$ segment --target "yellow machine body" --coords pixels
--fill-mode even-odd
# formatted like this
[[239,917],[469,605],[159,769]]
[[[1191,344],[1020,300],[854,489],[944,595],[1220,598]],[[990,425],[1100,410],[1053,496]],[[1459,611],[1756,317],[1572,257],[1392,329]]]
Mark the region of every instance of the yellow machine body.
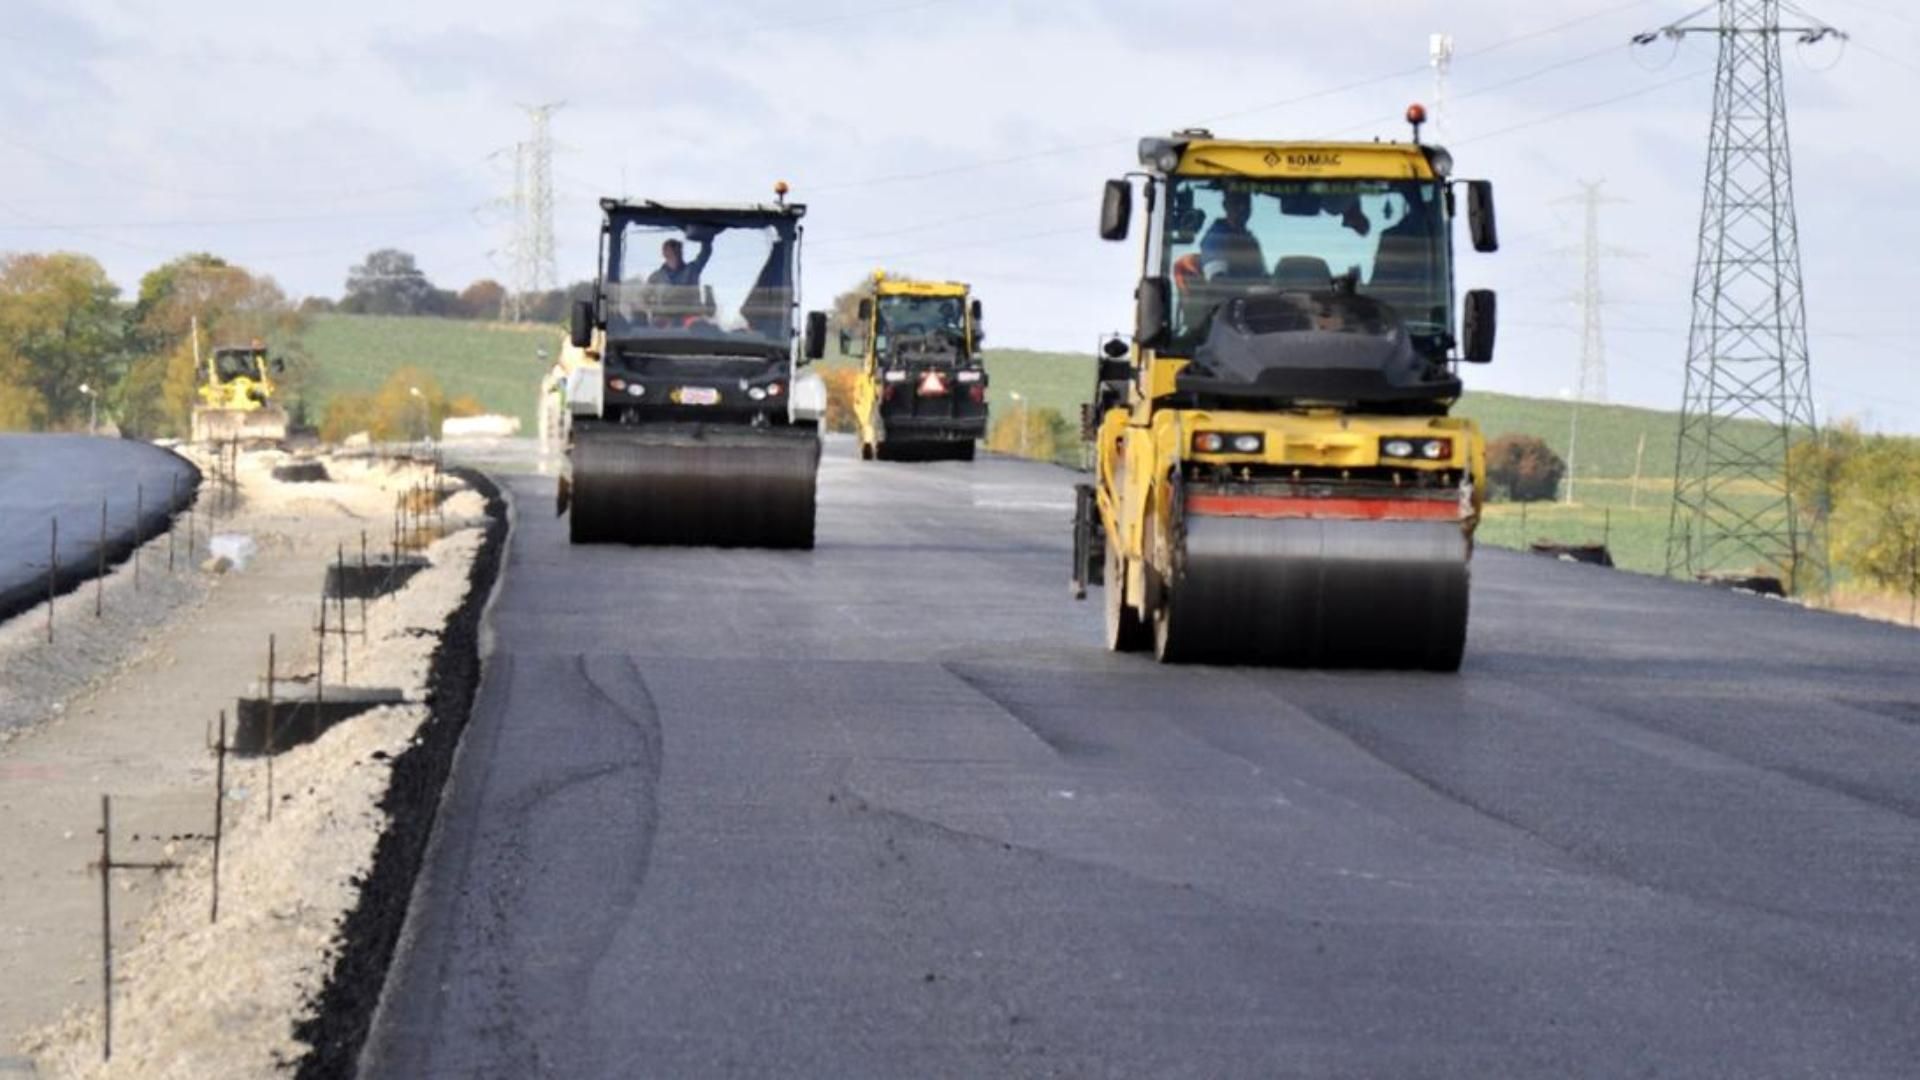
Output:
[[[1337,396],[1209,393],[1212,383],[1185,380],[1200,350],[1164,331],[1147,301],[1132,341],[1110,341],[1086,432],[1095,444],[1096,476],[1081,488],[1076,524],[1076,595],[1096,581],[1104,586],[1108,645],[1117,651],[1153,648],[1160,659],[1455,669],[1464,649],[1468,560],[1485,490],[1485,442],[1473,421],[1448,414],[1458,387],[1453,356],[1431,353],[1426,368],[1439,396],[1383,408]],[[1273,194],[1269,236],[1288,227],[1284,198],[1352,191],[1381,202],[1406,190],[1426,199],[1442,235],[1453,197],[1428,148],[1416,144],[1239,142],[1185,133],[1141,144],[1148,218],[1141,253],[1142,289],[1172,289],[1168,312],[1180,303],[1165,269],[1178,242],[1195,247],[1199,214],[1177,201],[1186,178],[1215,178],[1228,189]],[[1360,305],[1369,287],[1357,265],[1348,279],[1332,277],[1325,296],[1262,281],[1232,294],[1239,313],[1294,304],[1306,338],[1341,304]],[[1445,296],[1447,337],[1434,336],[1429,349],[1452,349],[1451,240],[1425,247],[1432,290]],[[1206,317],[1208,330],[1230,314],[1225,302]],[[1388,269],[1376,256],[1375,280]]]
[[843,353],[858,349],[860,368],[852,403],[863,460],[972,459],[976,441],[986,435],[989,412],[986,400],[987,377],[980,355],[979,304],[972,302],[968,284],[912,280],[876,272],[862,291],[855,326],[843,337]]
[[288,417],[276,402],[277,392],[272,376],[278,362],[270,358],[265,347],[258,344],[247,347],[221,347],[199,365],[198,401],[192,412],[192,440],[198,442],[239,439],[247,441],[281,441],[287,437]]

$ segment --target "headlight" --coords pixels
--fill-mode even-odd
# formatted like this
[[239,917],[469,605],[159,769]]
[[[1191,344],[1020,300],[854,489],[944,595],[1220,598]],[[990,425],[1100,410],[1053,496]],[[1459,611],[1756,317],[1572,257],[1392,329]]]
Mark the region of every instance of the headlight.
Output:
[[1451,439],[1443,438],[1411,439],[1399,437],[1392,437],[1381,440],[1381,456],[1387,458],[1410,459],[1419,458],[1431,461],[1441,461],[1451,458],[1453,446]]
[[637,383],[631,383],[628,387],[628,392],[631,396],[640,397],[644,395],[645,391],[644,385]]
[[779,397],[783,392],[783,384],[776,382],[769,385],[766,389],[767,396],[772,397]]
[[748,391],[748,395],[751,400],[757,401],[764,400],[768,395],[765,389],[758,387],[753,387]]
[[982,377],[982,372],[971,370],[962,370],[957,373],[956,377],[958,382],[963,383],[974,383],[979,381]]
[[894,369],[885,372],[883,377],[885,382],[892,383],[899,383],[905,381],[906,377],[906,373],[904,370]]
[[1195,453],[1229,453],[1251,454],[1260,453],[1264,446],[1264,437],[1257,433],[1234,433],[1200,432],[1193,437],[1192,446]]
[[627,387],[625,380],[618,378],[613,378],[608,381],[609,388],[616,392],[624,391]]
[[1217,433],[1203,432],[1195,435],[1192,441],[1194,451],[1200,453],[1218,453],[1225,447],[1225,440],[1223,436]]
[[1440,179],[1444,180],[1450,176],[1453,166],[1453,161],[1449,152],[1442,148],[1436,147],[1426,147],[1425,153],[1434,174]]
[[1263,436],[1256,434],[1240,434],[1232,437],[1231,444],[1234,451],[1238,453],[1252,454],[1261,452],[1263,448]]

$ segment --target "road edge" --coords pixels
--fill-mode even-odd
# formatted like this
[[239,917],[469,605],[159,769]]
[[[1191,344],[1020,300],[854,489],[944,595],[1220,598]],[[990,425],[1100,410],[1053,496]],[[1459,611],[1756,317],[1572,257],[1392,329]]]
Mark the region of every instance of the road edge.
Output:
[[393,761],[391,782],[380,805],[389,820],[376,845],[369,869],[359,880],[359,897],[340,923],[332,968],[320,990],[310,1000],[310,1013],[294,1023],[294,1035],[311,1048],[292,1068],[297,1078],[329,1078],[353,1075],[384,997],[387,977],[410,919],[414,891],[433,837],[442,796],[478,693],[483,664],[484,622],[499,588],[512,519],[502,487],[481,471],[448,469],[486,499],[487,524],[471,570],[469,592],[452,615],[431,660],[428,677],[429,718],[422,724],[412,746]]

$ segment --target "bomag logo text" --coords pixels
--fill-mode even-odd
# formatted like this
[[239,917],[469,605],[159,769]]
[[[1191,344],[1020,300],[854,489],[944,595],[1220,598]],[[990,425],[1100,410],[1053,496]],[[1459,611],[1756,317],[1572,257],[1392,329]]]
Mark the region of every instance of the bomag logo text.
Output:
[[1292,152],[1285,156],[1287,167],[1297,169],[1310,169],[1338,167],[1341,163],[1341,154],[1337,152]]

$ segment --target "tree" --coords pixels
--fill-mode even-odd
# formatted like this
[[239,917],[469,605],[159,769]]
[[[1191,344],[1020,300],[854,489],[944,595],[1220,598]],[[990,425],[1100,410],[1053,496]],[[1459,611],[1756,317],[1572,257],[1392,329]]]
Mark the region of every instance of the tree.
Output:
[[1867,439],[1845,460],[1837,487],[1831,530],[1835,557],[1847,570],[1884,589],[1896,591],[1909,599],[1909,622],[1920,614],[1920,443],[1910,439],[1880,436]]
[[[454,412],[441,385],[434,376],[416,366],[404,366],[394,370],[373,394],[355,393],[337,395],[328,405],[320,429],[323,438],[336,442],[363,430],[377,441],[407,441],[437,435],[443,420]],[[462,401],[460,408],[472,407],[468,402]]]
[[80,389],[83,384],[98,392],[117,380],[125,366],[122,311],[117,301],[119,292],[98,262],[82,254],[16,254],[0,258],[0,375],[10,387],[8,411],[15,422],[56,427],[86,420],[89,396]]
[[458,295],[458,312],[463,318],[491,320],[500,318],[507,295],[506,287],[491,279],[483,279],[473,282]]
[[1001,411],[993,422],[987,441],[987,447],[996,452],[1017,455],[1044,461],[1059,461],[1066,450],[1076,453],[1081,445],[1076,428],[1070,425],[1058,410],[1050,407],[1031,408],[1023,406]]
[[1528,435],[1507,435],[1494,440],[1487,446],[1487,481],[1493,497],[1522,502],[1552,500],[1565,473],[1565,464],[1539,437]]
[[46,404],[39,391],[32,383],[30,370],[24,359],[16,355],[0,352],[0,431],[29,431],[44,428],[47,421]]
[[339,306],[340,311],[360,314],[405,315],[432,314],[437,301],[435,287],[417,265],[414,255],[397,249],[388,248],[373,252],[360,264],[350,269],[345,294]]
[[287,371],[275,377],[282,403],[295,404],[303,389],[307,366],[304,350],[293,344],[305,322],[271,277],[258,276],[205,252],[174,259],[144,276],[130,319],[129,341],[140,354],[115,390],[115,406],[124,430],[145,435],[183,432],[201,382],[194,363],[193,326],[198,325],[202,350],[257,340],[278,342],[274,352],[287,362]]

